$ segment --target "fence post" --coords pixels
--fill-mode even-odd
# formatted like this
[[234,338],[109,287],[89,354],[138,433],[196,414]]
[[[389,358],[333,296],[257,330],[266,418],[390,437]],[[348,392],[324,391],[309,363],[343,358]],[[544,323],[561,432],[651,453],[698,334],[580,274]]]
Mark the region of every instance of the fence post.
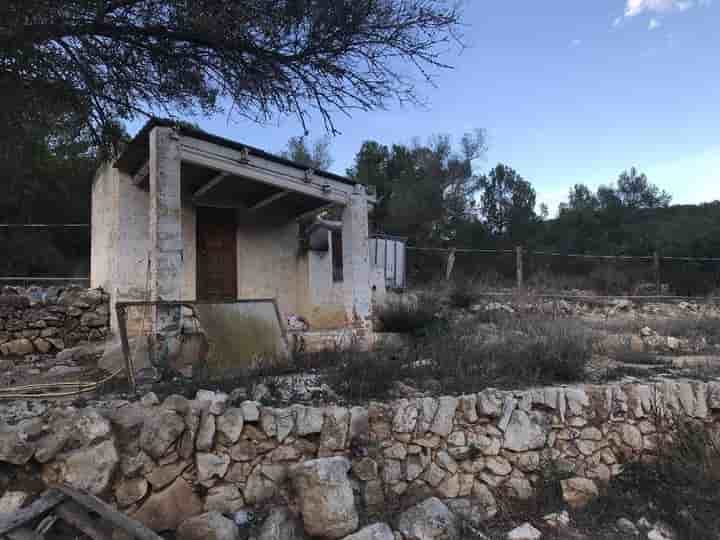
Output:
[[515,250],[516,254],[516,273],[517,287],[518,291],[521,291],[523,287],[523,260],[522,256],[523,254],[523,250],[522,246],[516,246]]
[[660,259],[658,251],[653,252],[653,267],[655,280],[656,292],[657,296],[661,296],[661,289],[660,266]]

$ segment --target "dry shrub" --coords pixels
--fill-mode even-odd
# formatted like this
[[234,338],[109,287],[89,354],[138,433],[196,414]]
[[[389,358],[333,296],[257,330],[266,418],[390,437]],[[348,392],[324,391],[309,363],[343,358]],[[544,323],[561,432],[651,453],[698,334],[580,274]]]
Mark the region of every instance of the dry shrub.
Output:
[[440,308],[437,296],[429,293],[419,294],[416,302],[410,299],[392,300],[375,310],[380,327],[378,331],[404,333],[417,333],[425,329],[436,321],[436,316]]
[[451,307],[459,309],[468,309],[477,302],[477,296],[470,285],[463,287],[456,285],[449,291],[448,299]]
[[660,444],[656,461],[626,463],[621,474],[613,479],[604,495],[593,502],[575,517],[577,521],[590,529],[600,528],[602,523],[612,523],[620,517],[628,517],[635,520],[645,516],[652,522],[659,520],[668,523],[683,540],[703,540],[720,537],[720,489],[720,449],[717,438],[703,424],[681,419],[660,428],[670,436],[670,442]]

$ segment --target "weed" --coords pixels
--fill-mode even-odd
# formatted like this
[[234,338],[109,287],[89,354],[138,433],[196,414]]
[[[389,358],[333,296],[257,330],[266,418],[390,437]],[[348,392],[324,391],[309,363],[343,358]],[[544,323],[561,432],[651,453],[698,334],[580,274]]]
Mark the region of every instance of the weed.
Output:
[[477,301],[477,297],[471,287],[462,287],[455,285],[451,290],[448,297],[451,307],[459,309],[467,309]]
[[637,350],[627,349],[616,351],[613,358],[618,362],[626,364],[651,365],[664,365],[668,364],[667,360],[647,351],[635,351]]
[[427,294],[418,296],[417,302],[408,299],[392,301],[377,309],[377,316],[380,326],[380,330],[385,332],[416,333],[428,327],[436,321],[436,315],[439,310],[439,303],[436,295]]

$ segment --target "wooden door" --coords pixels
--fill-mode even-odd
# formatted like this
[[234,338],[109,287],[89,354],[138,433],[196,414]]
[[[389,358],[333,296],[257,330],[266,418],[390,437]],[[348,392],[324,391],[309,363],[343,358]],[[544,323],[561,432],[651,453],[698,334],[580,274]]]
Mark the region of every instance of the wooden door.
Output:
[[236,239],[236,214],[234,209],[224,209],[197,207],[197,294],[199,300],[232,300],[237,299],[237,262]]

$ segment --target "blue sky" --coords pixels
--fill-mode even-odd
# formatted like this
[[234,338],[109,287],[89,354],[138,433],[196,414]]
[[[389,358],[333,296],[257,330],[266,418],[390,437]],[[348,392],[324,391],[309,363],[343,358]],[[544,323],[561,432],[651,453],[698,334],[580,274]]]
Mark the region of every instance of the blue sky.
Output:
[[[504,0],[500,2],[465,0],[465,50],[450,49],[442,59],[454,66],[454,70],[438,72],[435,86],[421,85],[418,90],[426,106],[399,107],[391,103],[387,110],[335,117],[340,134],[332,139],[333,171],[343,174],[364,140],[373,139],[388,145],[443,132],[459,140],[463,132],[482,127],[489,133],[489,150],[485,159],[474,163],[479,173],[500,162],[510,165],[535,185],[539,202],[548,203],[552,214],[574,183],[583,182],[593,187],[616,179],[619,172],[634,165],[647,174],[650,179],[673,194],[675,203],[696,203],[720,198],[720,0],[528,0]],[[280,151],[289,137],[303,134],[298,120],[284,117],[264,126],[220,117],[193,119],[205,130],[272,151]],[[310,139],[325,135],[320,117],[310,123]],[[143,122],[139,121],[128,126],[133,134]]]

